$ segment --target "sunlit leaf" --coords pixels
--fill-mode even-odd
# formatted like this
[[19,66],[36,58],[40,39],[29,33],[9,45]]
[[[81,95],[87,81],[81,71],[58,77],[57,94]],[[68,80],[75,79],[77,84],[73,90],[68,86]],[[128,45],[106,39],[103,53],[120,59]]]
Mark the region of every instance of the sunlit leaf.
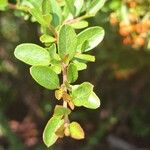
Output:
[[16,58],[30,65],[32,65],[37,66],[35,65],[40,65],[44,66],[49,65],[50,61],[50,57],[48,51],[45,49],[35,44],[27,43],[23,44],[21,44],[16,47],[14,54]]
[[75,139],[79,140],[84,139],[85,135],[84,136],[84,132],[82,128],[79,123],[75,122],[72,122],[69,126],[70,132],[70,136]]
[[80,53],[81,51],[84,52],[88,51],[94,48],[103,40],[104,36],[104,32],[103,28],[99,27],[91,27],[87,29],[86,29],[78,34],[77,37],[78,42],[77,43],[77,49]]
[[84,105],[83,103],[84,107],[92,109],[98,109],[96,108],[100,107],[100,100],[97,95],[93,92],[92,92],[89,97],[85,102],[84,100]]

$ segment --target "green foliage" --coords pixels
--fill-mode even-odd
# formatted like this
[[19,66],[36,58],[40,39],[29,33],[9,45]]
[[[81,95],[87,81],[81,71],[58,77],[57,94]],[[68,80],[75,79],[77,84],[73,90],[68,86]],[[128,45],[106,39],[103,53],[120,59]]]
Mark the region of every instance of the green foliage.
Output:
[[55,143],[58,138],[58,137],[55,133],[58,129],[64,122],[63,118],[62,120],[60,116],[53,116],[48,122],[44,130],[43,135],[43,140],[47,147],[49,147]]
[[36,66],[38,65],[45,66],[50,64],[50,57],[48,51],[43,48],[35,44],[25,43],[27,44],[21,44],[16,47],[14,54],[16,58],[30,65]]
[[69,126],[71,137],[78,140],[83,139],[84,139],[84,135],[85,137],[84,132],[81,126],[76,122],[72,122]]
[[85,30],[79,33],[77,37],[78,41],[77,43],[78,47],[77,45],[77,50],[80,52],[85,52],[91,50],[97,46],[103,39],[104,35],[104,31],[103,28],[99,27],[91,27],[89,28],[88,28]]
[[54,115],[56,116],[60,116],[69,115],[71,112],[72,111],[68,108],[66,108],[60,105],[56,105],[55,109],[54,110]]
[[4,11],[8,5],[8,0],[0,0],[0,10]]
[[80,84],[82,85],[76,86],[75,87],[72,91],[72,95],[73,101],[76,106],[84,106],[84,102],[87,101],[93,89],[93,85],[88,82],[83,82],[85,83]]
[[[59,137],[68,136],[77,139],[84,139],[84,132],[80,125],[76,122],[70,123],[68,116],[72,111],[67,107],[69,107],[73,110],[75,106],[83,106],[87,108],[94,109],[98,108],[100,105],[100,100],[97,96],[93,91],[93,86],[90,82],[85,82],[79,85],[70,85],[78,79],[78,71],[87,69],[87,61],[94,62],[96,57],[89,54],[82,54],[93,49],[103,40],[104,36],[104,32],[103,28],[97,26],[95,27],[90,27],[82,31],[77,34],[75,29],[80,29],[88,27],[88,22],[84,19],[92,17],[101,9],[104,4],[105,0],[98,1],[96,0],[92,1],[76,0],[65,0],[60,2],[55,0],[41,0],[37,2],[36,0],[26,1],[16,3],[15,9],[22,11],[26,15],[33,21],[35,21],[40,25],[41,31],[40,41],[45,45],[42,47],[38,45],[30,43],[26,43],[18,45],[15,50],[14,54],[16,58],[22,61],[27,64],[31,65],[30,73],[34,80],[40,85],[50,90],[55,90],[55,96],[57,100],[63,100],[63,106],[57,105],[55,108],[53,116],[48,122],[44,130],[43,135],[43,140],[47,147],[49,147],[54,144]],[[58,74],[61,74],[63,78],[62,84],[60,84],[59,78]],[[0,1],[4,7],[6,3]]]
[[46,66],[33,66],[30,68],[30,72],[34,80],[42,86],[48,89],[52,90],[58,88],[59,88],[59,80],[58,76],[50,67]]
[[67,72],[67,78],[69,83],[72,83],[76,81],[78,77],[78,71],[76,65],[75,65],[71,63],[68,67]]
[[58,48],[58,53],[62,59],[63,60],[66,58],[64,57],[68,57],[69,60],[73,58],[76,52],[77,41],[76,34],[72,27],[67,25],[63,25],[65,26],[62,26],[59,32]]

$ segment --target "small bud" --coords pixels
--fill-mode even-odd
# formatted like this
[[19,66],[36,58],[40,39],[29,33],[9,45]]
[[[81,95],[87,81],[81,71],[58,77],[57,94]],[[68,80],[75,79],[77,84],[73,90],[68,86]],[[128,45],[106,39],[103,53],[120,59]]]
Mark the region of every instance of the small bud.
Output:
[[57,100],[60,100],[62,98],[63,94],[63,90],[61,89],[55,91],[55,96]]

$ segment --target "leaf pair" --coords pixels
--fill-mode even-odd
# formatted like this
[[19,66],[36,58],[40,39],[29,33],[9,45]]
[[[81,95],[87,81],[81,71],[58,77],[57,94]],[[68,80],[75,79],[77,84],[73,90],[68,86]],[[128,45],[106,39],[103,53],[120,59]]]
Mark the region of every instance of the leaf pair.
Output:
[[59,88],[59,79],[57,74],[48,66],[50,63],[50,57],[49,52],[45,49],[35,44],[22,44],[18,46],[17,46],[14,53],[16,58],[17,58],[22,61],[30,65],[32,65],[31,69],[30,67],[30,72],[32,76],[35,80],[37,82],[42,86],[48,89],[54,89]]
[[74,56],[75,56],[76,52],[80,52],[80,53],[89,51],[90,50],[96,47],[102,40],[104,36],[104,32],[103,28],[99,27],[92,27],[85,30],[81,32],[77,35],[76,34],[74,30],[71,26],[65,25],[63,26],[62,26],[59,32],[58,48],[58,52],[61,58],[63,59],[68,55],[70,61]]

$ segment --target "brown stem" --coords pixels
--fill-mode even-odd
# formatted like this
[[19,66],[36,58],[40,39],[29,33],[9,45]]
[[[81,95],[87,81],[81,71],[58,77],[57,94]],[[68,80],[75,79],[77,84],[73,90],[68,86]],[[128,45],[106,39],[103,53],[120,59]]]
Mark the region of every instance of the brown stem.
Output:
[[[63,79],[64,91],[67,92],[67,87],[66,89],[65,83],[67,80],[67,65],[63,63],[62,64],[62,69]],[[69,122],[68,115],[65,115],[64,119],[66,124],[67,123]],[[67,108],[67,103],[64,99],[63,103],[63,107]]]

